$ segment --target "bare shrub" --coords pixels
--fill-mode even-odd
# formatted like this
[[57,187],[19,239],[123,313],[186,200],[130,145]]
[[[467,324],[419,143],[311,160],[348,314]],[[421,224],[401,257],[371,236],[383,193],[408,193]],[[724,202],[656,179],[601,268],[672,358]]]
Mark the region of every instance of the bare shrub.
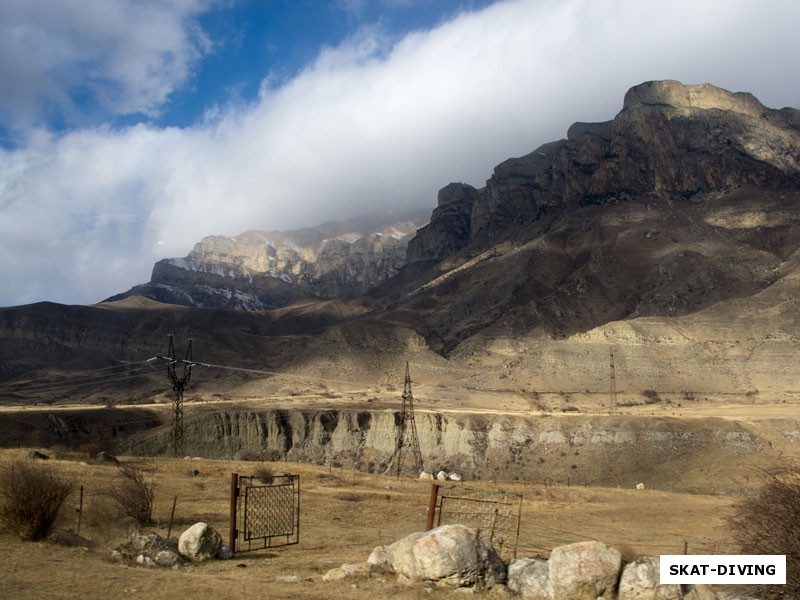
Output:
[[274,472],[269,466],[262,464],[254,470],[254,477],[258,478],[262,480],[268,484],[272,483],[274,476]]
[[148,470],[142,467],[128,464],[119,467],[120,480],[116,485],[106,490],[104,494],[115,501],[124,515],[131,518],[141,525],[148,525],[152,523],[152,514],[156,481],[147,472]]
[[73,489],[73,484],[56,474],[51,467],[36,463],[19,460],[4,466],[0,473],[0,519],[9,530],[15,531],[25,540],[37,541],[45,538],[52,532],[62,505]]
[[652,389],[646,389],[641,392],[641,395],[645,397],[645,404],[656,404],[661,402],[662,400],[656,390]]
[[729,520],[734,540],[739,546],[742,554],[763,554],[786,555],[786,586],[765,587],[761,592],[765,599],[794,598],[800,597],[800,466],[795,465],[770,471],[762,471],[762,485],[755,495],[743,498],[735,505],[735,513]]

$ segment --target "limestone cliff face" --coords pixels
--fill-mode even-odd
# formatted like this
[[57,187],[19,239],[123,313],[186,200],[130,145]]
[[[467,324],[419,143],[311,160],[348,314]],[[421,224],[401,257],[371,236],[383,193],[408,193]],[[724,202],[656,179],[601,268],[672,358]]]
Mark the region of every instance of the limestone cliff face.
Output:
[[202,239],[185,258],[167,258],[154,265],[151,281],[112,299],[140,295],[163,302],[193,306],[258,310],[280,307],[306,297],[331,298],[356,296],[394,275],[405,264],[406,245],[418,228],[424,224],[424,218],[412,217],[398,221],[361,220],[338,223],[327,223],[315,228],[285,232],[250,231],[236,237],[210,236]]
[[[762,433],[751,425],[717,419],[681,421],[667,418],[633,418],[590,416],[551,416],[547,418],[469,414],[447,414],[417,411],[416,424],[425,469],[455,471],[470,479],[498,476],[510,479],[540,481],[549,479],[567,484],[634,486],[636,482],[645,481],[650,488],[699,490],[686,480],[687,461],[721,453],[725,464],[735,464],[769,446]],[[389,411],[345,410],[309,410],[217,411],[188,418],[185,424],[186,451],[189,455],[234,460],[246,456],[315,463],[378,472],[391,471],[395,442],[397,413]],[[151,455],[168,452],[169,430],[140,434],[128,440],[126,451]],[[797,422],[786,423],[787,433],[796,432]],[[713,483],[720,492],[721,479]]]

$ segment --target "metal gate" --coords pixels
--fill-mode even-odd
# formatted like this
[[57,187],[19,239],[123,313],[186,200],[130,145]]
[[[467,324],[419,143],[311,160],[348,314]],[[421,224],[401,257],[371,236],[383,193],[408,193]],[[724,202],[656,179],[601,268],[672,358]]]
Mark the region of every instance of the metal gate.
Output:
[[230,546],[232,551],[247,551],[299,543],[300,519],[300,488],[299,475],[284,474],[274,475],[270,482],[261,477],[239,475],[233,472],[231,482]]
[[516,557],[521,517],[522,496],[511,493],[463,488],[446,488],[439,491],[440,486],[434,483],[432,487],[431,506],[429,507],[428,528],[433,527],[435,513],[437,526],[445,524],[462,524],[479,531],[480,535],[491,543],[504,560],[510,560]]

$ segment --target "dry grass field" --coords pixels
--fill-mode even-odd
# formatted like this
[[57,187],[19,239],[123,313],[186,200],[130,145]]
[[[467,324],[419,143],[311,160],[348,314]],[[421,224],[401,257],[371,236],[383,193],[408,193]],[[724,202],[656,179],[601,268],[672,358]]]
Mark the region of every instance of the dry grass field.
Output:
[[[45,464],[85,489],[80,533],[94,542],[92,549],[59,546],[51,542],[22,542],[12,531],[0,534],[0,597],[21,600],[48,598],[163,598],[192,596],[230,598],[422,598],[450,596],[452,591],[403,586],[390,576],[330,583],[321,581],[325,572],[343,563],[364,561],[375,546],[395,541],[406,534],[424,529],[431,483],[300,464],[224,461],[120,458],[147,467],[156,481],[153,531],[166,536],[173,499],[177,497],[173,537],[196,521],[207,521],[228,540],[230,473],[250,474],[262,466],[299,475],[301,483],[300,544],[238,554],[230,561],[216,560],[175,570],[128,566],[112,561],[109,551],[125,538],[125,521],[114,515],[102,493],[118,476],[117,466],[90,462],[84,455],[57,455]],[[502,490],[523,495],[518,556],[546,556],[555,545],[593,538],[618,547],[626,558],[639,554],[681,553],[686,542],[691,553],[730,552],[725,520],[735,499],[731,497],[678,494],[657,491],[584,487],[554,487],[497,481],[460,484],[490,491]],[[64,508],[59,527],[73,529],[77,528],[79,496],[77,487]],[[25,450],[5,450],[0,453],[2,463],[27,456]],[[497,589],[486,596],[504,597]]]

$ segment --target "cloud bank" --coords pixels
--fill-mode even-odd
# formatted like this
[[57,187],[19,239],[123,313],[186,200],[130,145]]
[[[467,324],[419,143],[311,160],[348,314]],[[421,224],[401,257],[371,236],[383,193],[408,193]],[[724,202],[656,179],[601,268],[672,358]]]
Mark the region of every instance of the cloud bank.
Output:
[[[792,0],[759,1],[675,0],[668,4],[636,0],[513,0],[463,14],[431,30],[414,32],[398,39],[377,25],[360,29],[339,46],[321,49],[315,61],[290,80],[276,87],[266,75],[257,98],[245,104],[224,103],[209,110],[204,121],[187,128],[84,126],[56,136],[38,124],[35,110],[24,116],[33,97],[59,104],[58,86],[70,85],[84,61],[104,88],[95,98],[116,113],[158,111],[171,91],[186,84],[208,45],[194,18],[206,4],[188,1],[120,4],[147,14],[133,23],[146,23],[168,12],[158,42],[142,40],[137,27],[108,30],[101,38],[111,50],[84,57],[94,42],[67,36],[71,61],[55,63],[44,50],[33,54],[30,65],[0,66],[0,73],[29,84],[17,94],[0,93],[4,106],[15,107],[24,128],[24,142],[13,149],[0,150],[0,306],[45,300],[91,303],[147,280],[154,260],[185,255],[203,235],[234,235],[250,229],[288,229],[373,211],[435,206],[437,190],[453,180],[482,186],[495,164],[565,135],[571,122],[609,120],[621,107],[625,90],[648,79],[677,79],[690,84],[708,82],[735,91],[751,91],[767,106],[800,106],[800,53],[792,52],[800,5]],[[118,14],[101,22],[120,23]]]

